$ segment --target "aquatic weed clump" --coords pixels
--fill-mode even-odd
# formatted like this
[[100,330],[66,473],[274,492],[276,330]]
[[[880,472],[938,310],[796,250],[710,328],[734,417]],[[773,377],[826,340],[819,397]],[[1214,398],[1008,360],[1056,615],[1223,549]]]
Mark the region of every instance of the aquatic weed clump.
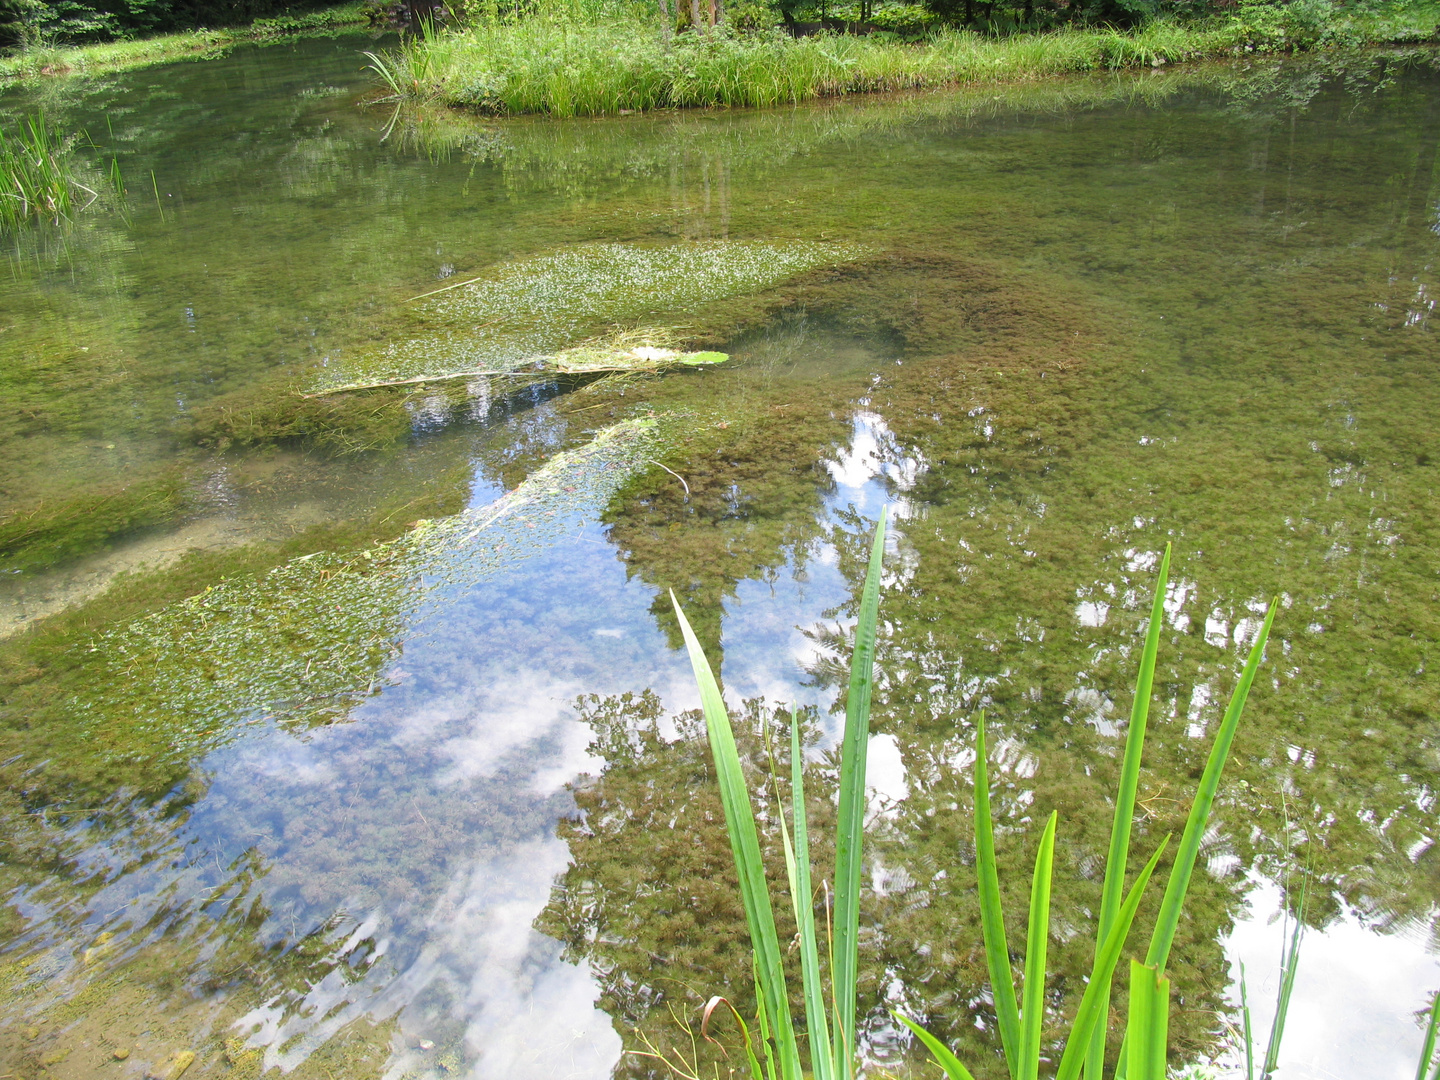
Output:
[[99,195],[80,181],[72,160],[73,139],[64,138],[57,129],[50,127],[42,115],[24,119],[15,133],[9,135],[0,128],[0,230],[12,231],[32,221],[45,221],[58,225],[94,202]]
[[622,244],[585,245],[495,267],[476,278],[423,299],[417,315],[424,331],[376,351],[313,370],[305,389],[313,393],[359,383],[447,377],[478,370],[513,370],[582,339],[609,325],[682,317],[707,303],[756,292],[810,270],[853,260],[866,252],[859,245],[837,243],[716,241],[650,247]]
[[603,429],[587,444],[558,454],[494,503],[446,518],[421,522],[398,539],[354,553],[319,552],[292,560],[257,576],[225,581],[183,601],[101,633],[88,646],[92,673],[68,710],[106,760],[184,761],[234,736],[239,725],[274,720],[295,728],[335,722],[383,682],[385,665],[399,655],[401,640],[439,590],[483,579],[508,562],[531,555],[573,528],[577,515],[595,515],[646,456],[655,437],[656,421],[635,418]]

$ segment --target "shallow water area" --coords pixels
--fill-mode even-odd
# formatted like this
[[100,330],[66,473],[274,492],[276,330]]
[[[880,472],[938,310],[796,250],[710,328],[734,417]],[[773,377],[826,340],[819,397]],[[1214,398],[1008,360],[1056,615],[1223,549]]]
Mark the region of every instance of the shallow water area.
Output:
[[[189,1053],[188,1077],[658,1077],[640,1037],[675,1048],[711,993],[747,998],[750,968],[693,687],[667,594],[674,589],[722,676],[744,745],[759,749],[762,721],[800,705],[823,819],[866,538],[883,505],[892,512],[873,725],[861,1041],[871,1075],[930,1075],[887,1011],[922,1017],[984,1079],[1001,1076],[978,944],[969,786],[976,711],[988,709],[1003,880],[1024,881],[1038,823],[1057,809],[1054,1038],[1083,975],[1143,619],[1161,550],[1175,546],[1133,851],[1178,830],[1229,690],[1271,595],[1282,609],[1234,751],[1171,967],[1177,994],[1171,1064],[1194,1077],[1237,1074],[1240,962],[1263,1042],[1285,922],[1308,878],[1307,923],[1281,1076],[1411,1076],[1436,965],[1437,583],[1435,268],[1440,251],[1440,72],[1433,52],[1317,57],[765,111],[505,123],[362,107],[364,37],[239,49],[223,59],[0,97],[7,116],[38,107],[121,162],[128,204],[7,242],[0,317],[0,663],[0,1072],[27,1078],[163,1074]],[[650,328],[731,359],[703,368],[597,376],[441,377]],[[358,372],[432,381],[315,400],[300,395]]]

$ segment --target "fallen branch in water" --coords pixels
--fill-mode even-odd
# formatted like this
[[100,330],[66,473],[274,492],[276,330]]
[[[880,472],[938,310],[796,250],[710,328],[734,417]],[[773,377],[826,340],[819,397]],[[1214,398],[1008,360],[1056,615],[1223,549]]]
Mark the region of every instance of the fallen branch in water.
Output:
[[468,371],[344,385],[301,394],[305,400],[339,393],[485,377],[514,377],[652,372],[675,366],[699,366],[719,363],[729,359],[728,354],[712,351],[687,353],[651,347],[642,347],[617,357],[615,362],[604,364],[565,364],[563,356],[552,358],[560,363],[538,361],[532,366],[523,368]]

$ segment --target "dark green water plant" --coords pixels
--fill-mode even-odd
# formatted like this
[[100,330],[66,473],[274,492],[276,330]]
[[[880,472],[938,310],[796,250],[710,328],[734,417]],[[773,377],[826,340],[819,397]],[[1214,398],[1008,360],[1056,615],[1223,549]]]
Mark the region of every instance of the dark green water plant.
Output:
[[[811,1071],[816,1080],[850,1080],[856,1069],[856,1000],[866,758],[885,520],[883,516],[875,531],[855,632],[842,749],[834,886],[834,923],[829,936],[829,1009],[819,962],[821,943],[815,923],[798,724],[791,724],[792,840],[781,816],[789,889],[797,923]],[[671,594],[697,681],[752,943],[763,1058],[751,1055],[754,1080],[799,1080],[805,1075],[787,993],[779,943],[752,805],[723,698],[702,648]],[[1124,886],[1147,718],[1164,610],[1171,550],[1161,560],[1142,654],[1115,807],[1092,969],[1056,1070],[1057,1080],[1103,1080],[1111,984],[1145,890],[1168,844],[1168,838],[1154,851],[1128,890]],[[977,722],[974,788],[978,888],[985,951],[1003,1050],[1011,1080],[1038,1080],[1041,1062],[1052,865],[1058,818],[1052,814],[1040,838],[1032,881],[1021,992],[1017,994],[1000,898],[982,711]],[[1113,1076],[1130,1080],[1165,1080],[1170,986],[1165,969],[1224,768],[1277,611],[1273,602],[1256,636],[1212,746],[1168,878],[1144,961],[1131,960],[1128,1011]],[[947,1047],[917,1023],[897,1014],[953,1080],[973,1080],[971,1074]]]

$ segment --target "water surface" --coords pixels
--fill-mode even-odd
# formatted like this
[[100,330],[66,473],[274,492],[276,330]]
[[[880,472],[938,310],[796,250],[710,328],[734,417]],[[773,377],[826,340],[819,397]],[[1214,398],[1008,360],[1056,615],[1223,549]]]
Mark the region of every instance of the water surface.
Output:
[[[336,38],[4,97],[3,110],[45,109],[121,162],[127,205],[12,241],[0,294],[0,431],[8,622],[4,659],[0,1067],[21,1076],[137,1075],[193,1050],[192,1076],[660,1076],[642,1041],[689,1051],[680,1023],[717,991],[746,998],[746,942],[668,589],[679,595],[716,662],[757,761],[761,721],[793,702],[804,708],[822,820],[866,535],[884,505],[897,517],[882,602],[862,1003],[871,1071],[923,1074],[887,1010],[922,1017],[985,1076],[999,1076],[974,895],[969,782],[976,711],[988,709],[1008,909],[1018,916],[1038,823],[1058,809],[1055,1033],[1081,985],[1142,621],[1163,545],[1175,548],[1135,851],[1178,829],[1229,690],[1270,596],[1282,610],[1240,734],[1175,955],[1174,1066],[1234,1065],[1240,961],[1264,1030],[1288,904],[1311,882],[1285,1076],[1411,1076],[1435,962],[1437,717],[1434,265],[1440,250],[1440,78],[1430,54],[1328,58],[780,110],[503,123],[364,108],[363,39]],[[604,309],[535,287],[535,326],[576,337],[650,326],[733,354],[721,368],[615,381],[469,379],[302,406],[294,388],[435,328],[410,297],[477,276],[541,282],[540,267],[601,242],[672,268],[727,243],[824,255],[723,289],[662,277]],[[459,318],[444,329],[496,348],[493,326]]]

